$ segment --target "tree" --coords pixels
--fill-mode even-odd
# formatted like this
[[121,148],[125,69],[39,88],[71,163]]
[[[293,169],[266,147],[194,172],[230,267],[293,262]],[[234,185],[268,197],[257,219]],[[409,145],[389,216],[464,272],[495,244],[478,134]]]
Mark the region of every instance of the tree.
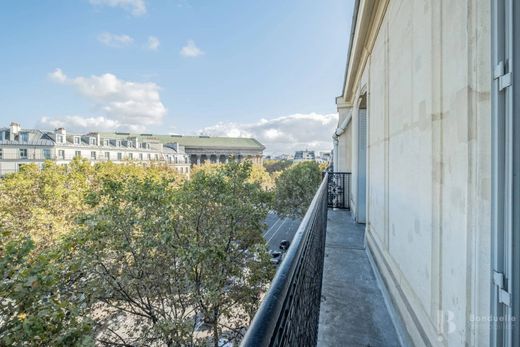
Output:
[[216,170],[200,171],[193,175],[191,180],[185,183],[178,205],[179,213],[182,217],[179,226],[182,230],[182,234],[193,235],[188,245],[190,277],[195,286],[195,295],[198,308],[202,314],[206,323],[211,327],[214,345],[217,346],[224,331],[229,339],[240,338],[245,328],[249,323],[260,301],[260,296],[272,277],[272,270],[262,234],[263,226],[269,207],[270,196],[256,182],[248,184],[253,166],[249,161],[242,163],[230,163],[224,166],[219,166]]
[[291,160],[264,160],[263,165],[267,171],[268,173],[272,174],[276,172],[280,172],[283,171],[293,165],[293,161]]
[[133,345],[193,346],[207,344],[208,334],[200,328],[209,325],[211,339],[216,346],[224,335],[229,339],[239,339],[252,318],[273,273],[262,235],[263,223],[269,207],[271,193],[261,188],[261,176],[253,175],[251,163],[231,163],[195,173],[192,180],[185,180],[168,168],[159,166],[145,168],[135,165],[117,165],[105,163],[92,166],[79,159],[66,166],[59,166],[48,162],[42,170],[30,165],[0,181],[0,271],[3,277],[0,283],[0,345],[13,346],[90,346],[96,344],[120,346]]
[[258,183],[263,190],[269,191],[274,188],[274,180],[267,171],[264,166],[257,164],[252,164],[251,171],[249,175],[248,183]]
[[274,203],[274,209],[279,215],[291,217],[303,217],[305,214],[322,180],[322,173],[317,163],[308,161],[294,165],[282,172],[280,176],[276,179],[276,183]]
[[82,218],[81,227],[69,237],[70,250],[80,271],[84,274],[84,287],[89,296],[91,315],[95,322],[95,330],[98,342],[109,345],[150,345],[157,344],[169,346],[192,345],[196,314],[193,299],[193,286],[189,281],[186,266],[188,236],[179,234],[177,227],[175,202],[178,186],[175,177],[158,176],[153,172],[146,172],[145,177],[131,176],[123,179],[109,175],[102,180],[100,190],[89,197],[93,210]]
[[0,346],[20,346],[24,345],[37,346],[91,346],[94,342],[90,335],[91,329],[91,321],[85,317],[84,304],[85,297],[78,290],[77,274],[62,262],[61,254],[53,247],[46,248],[42,251],[35,252],[35,244],[29,235],[2,229],[0,233],[0,273],[2,277],[0,284]]

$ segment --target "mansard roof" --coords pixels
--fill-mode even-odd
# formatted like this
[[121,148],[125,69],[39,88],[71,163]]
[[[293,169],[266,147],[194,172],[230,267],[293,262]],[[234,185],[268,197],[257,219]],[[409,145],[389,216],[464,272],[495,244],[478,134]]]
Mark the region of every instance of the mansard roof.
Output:
[[114,138],[118,138],[122,139],[130,137],[137,137],[142,142],[158,141],[164,144],[173,143],[177,143],[188,148],[233,148],[257,150],[264,150],[265,146],[255,139],[251,138],[223,137],[214,137],[201,135],[197,136],[171,135],[138,134],[137,134],[117,132],[115,133],[101,133],[101,137]]

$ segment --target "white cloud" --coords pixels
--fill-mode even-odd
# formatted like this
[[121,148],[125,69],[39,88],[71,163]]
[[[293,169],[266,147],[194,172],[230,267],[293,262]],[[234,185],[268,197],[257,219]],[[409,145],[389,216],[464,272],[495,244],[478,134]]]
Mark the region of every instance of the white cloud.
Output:
[[160,124],[167,111],[160,99],[159,86],[152,82],[143,83],[121,80],[115,75],[108,73],[97,76],[68,78],[61,69],[57,69],[49,74],[50,78],[59,83],[73,87],[84,97],[92,102],[97,112],[101,112],[104,116],[86,118],[82,124],[77,118],[53,119],[47,117],[47,122],[73,120],[75,124],[96,125],[95,121],[116,128],[135,130],[143,130],[150,125]]
[[151,50],[156,50],[159,48],[160,42],[158,38],[154,36],[150,36],[148,37],[147,48]]
[[296,114],[269,119],[262,119],[255,123],[242,124],[238,123],[220,123],[200,130],[200,133],[213,136],[248,137],[254,137],[266,146],[266,153],[273,154],[279,154],[283,153],[292,154],[297,150],[307,149],[320,151],[321,150],[330,150],[332,147],[332,141],[331,137],[337,126],[338,116],[336,113],[330,114],[323,114],[312,113],[308,114]]
[[41,117],[39,124],[44,128],[49,126],[53,128],[65,127],[70,130],[83,132],[84,131],[92,131],[96,130],[101,131],[109,131],[114,130],[121,127],[121,124],[117,121],[105,118],[101,116],[95,117],[71,116],[64,116],[59,118],[49,117]]
[[99,6],[120,7],[128,11],[135,16],[140,16],[146,14],[146,5],[145,0],[90,0],[91,4]]
[[127,35],[122,34],[120,35],[114,34],[107,32],[103,32],[105,33],[101,33],[98,37],[98,41],[107,46],[112,47],[122,47],[129,46],[134,43],[134,39],[133,38]]
[[200,48],[196,46],[195,42],[192,40],[188,40],[185,46],[181,48],[180,54],[185,57],[194,58],[199,56],[204,55],[204,53]]

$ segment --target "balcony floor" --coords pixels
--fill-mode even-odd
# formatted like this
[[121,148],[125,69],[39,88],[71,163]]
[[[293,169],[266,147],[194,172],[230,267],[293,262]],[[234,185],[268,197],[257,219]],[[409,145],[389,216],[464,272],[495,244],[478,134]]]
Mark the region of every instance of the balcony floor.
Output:
[[392,320],[388,312],[382,293],[365,249],[364,234],[364,225],[355,223],[348,211],[329,210],[327,230],[321,304],[319,323],[318,346],[401,346]]

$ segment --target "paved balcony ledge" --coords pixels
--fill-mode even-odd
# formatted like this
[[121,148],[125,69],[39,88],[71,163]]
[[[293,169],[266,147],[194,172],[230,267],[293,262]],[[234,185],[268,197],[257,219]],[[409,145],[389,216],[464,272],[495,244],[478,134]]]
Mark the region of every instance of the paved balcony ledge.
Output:
[[318,341],[318,347],[333,346],[401,346],[394,324],[389,313],[382,293],[365,249],[364,232],[364,225],[356,224],[348,211],[329,210],[325,251],[325,256],[319,324]]

